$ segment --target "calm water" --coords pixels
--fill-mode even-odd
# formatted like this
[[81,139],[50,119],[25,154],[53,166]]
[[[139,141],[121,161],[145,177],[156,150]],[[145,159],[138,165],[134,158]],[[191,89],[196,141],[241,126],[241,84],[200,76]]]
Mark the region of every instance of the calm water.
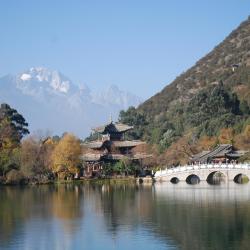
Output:
[[184,183],[175,184],[156,184],[152,186],[118,185],[71,185],[28,187],[21,188],[15,187],[0,187],[0,249],[61,249],[141,249],[145,250],[150,249],[209,249],[213,250],[232,249],[250,249],[250,184],[241,185],[232,183],[218,186],[213,186],[203,183],[196,185],[188,185]]

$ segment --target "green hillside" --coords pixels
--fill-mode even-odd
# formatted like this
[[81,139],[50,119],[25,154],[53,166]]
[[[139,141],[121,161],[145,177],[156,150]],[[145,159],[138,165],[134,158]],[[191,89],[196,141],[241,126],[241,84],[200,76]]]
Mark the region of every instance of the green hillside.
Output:
[[[135,126],[135,131],[131,136],[135,138],[143,138],[153,144],[157,144],[161,152],[163,152],[185,137],[192,141],[191,145],[195,145],[199,144],[199,140],[205,136],[210,140],[213,137],[217,143],[220,135],[225,128],[231,129],[234,137],[243,133],[250,121],[250,17],[217,46],[208,54],[197,62],[194,66],[179,76],[159,93],[149,99],[139,106],[138,109],[131,108],[120,113],[120,119],[121,121]],[[249,147],[246,143],[242,146]],[[232,141],[238,138],[231,138]],[[198,151],[197,147],[194,151]]]

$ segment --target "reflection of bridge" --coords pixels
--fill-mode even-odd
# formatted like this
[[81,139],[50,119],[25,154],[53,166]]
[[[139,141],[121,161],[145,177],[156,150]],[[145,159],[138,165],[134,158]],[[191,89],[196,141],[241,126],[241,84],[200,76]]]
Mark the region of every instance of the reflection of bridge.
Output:
[[250,180],[250,164],[203,164],[199,165],[189,165],[183,166],[162,170],[157,171],[154,176],[156,181],[169,181],[175,183],[179,181],[186,181],[187,183],[191,183],[191,179],[195,177],[196,181],[207,181],[211,179],[215,176],[223,177],[224,181],[231,181],[240,182],[237,180],[243,176],[247,176]]

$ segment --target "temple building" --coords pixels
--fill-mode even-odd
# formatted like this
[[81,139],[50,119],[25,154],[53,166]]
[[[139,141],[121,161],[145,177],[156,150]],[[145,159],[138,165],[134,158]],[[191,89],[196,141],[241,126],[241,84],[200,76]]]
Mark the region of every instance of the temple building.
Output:
[[238,159],[242,156],[247,153],[247,151],[241,150],[235,150],[232,144],[220,144],[214,149],[210,151],[203,151],[200,153],[195,155],[191,158],[191,162],[194,163],[200,163],[204,164],[209,163],[222,163],[237,162]]
[[99,127],[93,129],[94,133],[98,135],[98,139],[84,144],[87,149],[87,151],[83,154],[82,158],[85,163],[85,169],[84,176],[93,176],[98,175],[106,163],[114,163],[125,158],[130,160],[133,162],[141,163],[142,159],[146,158],[151,156],[144,153],[135,153],[133,149],[136,147],[146,143],[138,140],[126,140],[126,132],[127,132],[133,129],[133,126],[129,126],[121,123],[114,123],[111,121],[110,123],[103,126]]

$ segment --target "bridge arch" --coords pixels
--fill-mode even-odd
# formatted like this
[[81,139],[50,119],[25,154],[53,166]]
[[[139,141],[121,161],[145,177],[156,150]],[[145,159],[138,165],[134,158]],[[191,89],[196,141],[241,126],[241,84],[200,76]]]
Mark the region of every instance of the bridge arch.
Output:
[[198,184],[200,181],[200,177],[199,176],[194,174],[191,174],[187,176],[186,179],[186,183],[189,184]]
[[234,178],[234,182],[238,184],[243,184],[249,182],[249,177],[247,175],[241,173],[237,174]]
[[171,183],[176,184],[180,181],[178,177],[172,177],[170,180]]
[[226,175],[221,171],[214,171],[210,173],[209,172],[209,176],[208,174],[206,181],[207,179],[208,184],[217,184],[217,185],[221,183],[221,182],[225,182],[226,178]]
[[[155,180],[173,182],[177,183],[177,179],[180,181],[185,181],[189,183],[198,183],[200,178],[200,181],[206,181],[212,184],[218,184],[221,182],[234,181],[237,183],[242,183],[241,178],[246,179],[247,176],[250,182],[250,164],[203,164],[199,165],[187,165],[181,166],[174,168],[168,168],[161,170],[157,171],[154,176]],[[194,176],[198,176],[194,182]]]

